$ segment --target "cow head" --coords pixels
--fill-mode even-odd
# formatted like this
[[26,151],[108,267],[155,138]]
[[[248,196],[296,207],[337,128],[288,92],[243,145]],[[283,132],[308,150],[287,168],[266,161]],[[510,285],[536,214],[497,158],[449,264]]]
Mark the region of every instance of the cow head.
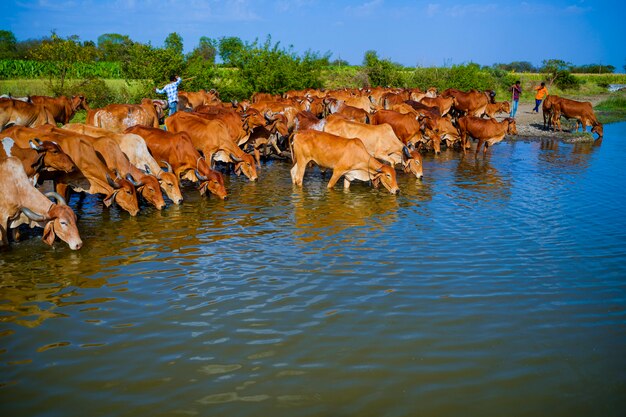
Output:
[[118,177],[114,182],[107,173],[106,177],[109,184],[113,189],[113,192],[108,195],[104,200],[104,204],[108,207],[115,201],[123,209],[129,212],[132,216],[136,216],[139,211],[138,202],[135,188],[131,182],[126,179],[120,178]]
[[399,188],[397,182],[395,169],[392,167],[387,165],[381,164],[380,168],[377,169],[375,175],[372,179],[373,184],[376,188],[380,182],[390,193],[395,194],[399,193]]
[[235,172],[238,176],[242,173],[249,179],[252,181],[256,181],[258,178],[255,163],[253,156],[243,152],[240,158],[231,153],[230,157],[235,163]]
[[[174,203],[178,205],[182,203],[183,197],[180,188],[180,183],[178,178],[173,172],[171,165],[167,161],[163,161],[167,167],[166,170],[162,170],[157,176],[160,186],[166,194]],[[150,173],[148,167],[146,166],[147,173]]]
[[77,96],[72,96],[71,103],[71,108],[73,112],[75,112],[81,109],[88,110],[89,110],[89,107],[86,101],[86,98],[82,95],[75,95]]
[[407,173],[411,173],[416,176],[416,178],[420,179],[423,177],[423,173],[422,156],[420,152],[415,150],[411,151],[405,146],[403,149],[403,159],[402,163],[404,172]]
[[77,250],[81,248],[83,243],[80,237],[77,225],[77,217],[73,210],[68,206],[63,198],[58,194],[54,192],[48,192],[45,196],[55,198],[58,204],[52,204],[46,215],[49,220],[44,227],[43,241],[49,245],[52,245],[57,235],[63,241],[67,243],[71,250]]
[[518,133],[516,128],[516,124],[515,119],[509,118],[505,119],[508,121],[507,134],[512,135],[517,135]]
[[598,123],[594,124],[591,130],[592,133],[594,133],[598,134],[598,137],[599,139],[603,137],[603,126],[601,123],[597,122]]
[[155,176],[147,174],[140,177],[139,182],[135,182],[129,173],[126,178],[136,187],[136,189],[148,203],[154,205],[159,211],[165,207],[165,203],[159,182]]
[[73,172],[76,168],[75,164],[67,154],[63,152],[57,143],[50,141],[41,141],[36,138],[30,141],[30,146],[38,152],[43,153],[43,165],[48,170],[53,170],[62,171],[68,173]]
[[204,159],[198,159],[197,168],[195,171],[196,176],[201,183],[199,189],[201,195],[205,194],[207,190],[211,193],[222,199],[227,199],[227,192],[224,184],[224,180],[222,174],[210,168]]

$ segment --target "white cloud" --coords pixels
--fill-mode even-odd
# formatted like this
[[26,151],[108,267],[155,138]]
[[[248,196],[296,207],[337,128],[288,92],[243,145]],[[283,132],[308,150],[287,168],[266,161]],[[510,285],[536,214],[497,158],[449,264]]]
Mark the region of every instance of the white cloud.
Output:
[[429,5],[428,3],[426,10],[426,14],[428,17],[432,17],[439,12],[440,8],[441,8],[440,4],[438,4],[430,3]]
[[493,12],[497,10],[497,4],[474,4],[470,3],[470,4],[455,5],[451,7],[447,7],[445,10],[446,14],[452,17],[463,17],[467,15],[482,15]]
[[384,1],[382,0],[372,0],[357,6],[352,6],[346,7],[346,13],[355,15],[360,16],[368,16],[373,14],[379,7],[383,5]]
[[590,6],[585,6],[571,5],[565,8],[565,12],[573,14],[583,14],[591,11],[594,9]]

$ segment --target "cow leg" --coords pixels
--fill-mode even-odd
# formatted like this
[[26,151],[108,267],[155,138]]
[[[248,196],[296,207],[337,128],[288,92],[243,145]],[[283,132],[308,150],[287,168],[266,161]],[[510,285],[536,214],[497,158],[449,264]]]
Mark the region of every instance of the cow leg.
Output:
[[8,221],[5,221],[4,224],[0,225],[0,247],[8,247],[9,242],[8,241],[7,229]]
[[259,167],[261,166],[260,161],[260,154],[259,150],[255,147],[253,149],[254,156],[256,160],[257,164]]
[[294,184],[301,187],[303,182],[303,179],[306,168],[308,161],[297,161],[292,168],[290,172],[291,173],[292,181]]
[[333,188],[334,186],[342,175],[343,175],[343,172],[333,170],[333,173],[329,182],[326,187],[330,189]]
[[[483,143],[483,141],[482,139],[478,139],[478,142],[476,148],[475,155],[477,156]],[[485,150],[487,145],[485,142]]]
[[68,202],[69,202],[69,195],[70,189],[67,183],[57,183],[55,187],[55,191],[60,195]]

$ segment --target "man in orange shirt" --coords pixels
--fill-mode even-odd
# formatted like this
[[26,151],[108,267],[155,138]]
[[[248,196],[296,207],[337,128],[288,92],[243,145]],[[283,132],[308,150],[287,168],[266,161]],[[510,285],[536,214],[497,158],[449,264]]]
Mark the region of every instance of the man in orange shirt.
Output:
[[533,110],[534,112],[538,113],[539,107],[539,106],[544,98],[548,95],[548,91],[545,85],[545,82],[542,82],[540,86],[533,88],[538,91],[537,92],[535,98],[536,104]]

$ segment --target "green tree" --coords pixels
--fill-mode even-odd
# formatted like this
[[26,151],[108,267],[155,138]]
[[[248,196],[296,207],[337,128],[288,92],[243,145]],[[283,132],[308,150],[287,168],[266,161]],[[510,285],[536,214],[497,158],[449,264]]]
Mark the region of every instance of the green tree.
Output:
[[237,37],[221,37],[218,42],[219,50],[219,55],[225,65],[230,66],[235,66],[237,61],[240,57],[246,47],[241,39]]
[[123,35],[115,33],[107,33],[98,37],[97,44],[100,55],[103,61],[123,62],[128,60],[129,56],[129,49],[133,43],[131,39],[127,35]]
[[401,86],[402,80],[400,73],[401,66],[392,62],[387,59],[381,60],[378,56],[377,52],[373,50],[369,50],[365,52],[363,64],[371,86]]
[[494,64],[493,67],[507,71],[520,72],[535,72],[538,70],[530,62],[526,61],[515,61],[508,64]]
[[0,59],[13,59],[17,57],[17,41],[13,32],[5,30],[0,30]]
[[59,37],[53,30],[51,37],[43,42],[36,48],[30,51],[30,57],[36,60],[49,62],[49,73],[51,88],[55,94],[64,94],[65,83],[72,68],[76,62],[87,62],[95,59],[95,48],[85,48],[80,44],[79,37],[75,35],[64,38]]
[[134,43],[129,49],[129,57],[128,61],[122,63],[122,70],[126,79],[136,79],[150,80],[144,90],[138,92],[138,96],[149,97],[154,95],[154,87],[158,85],[161,86],[169,81],[170,75],[181,75],[186,67],[182,56],[171,49],[162,48],[155,48],[148,44]]
[[175,32],[171,32],[166,38],[164,43],[165,49],[169,50],[177,55],[183,55],[183,40],[181,36]]
[[198,46],[193,50],[189,56],[190,59],[199,58],[203,60],[212,64],[215,62],[215,58],[217,53],[217,41],[204,36],[200,38]]
[[[234,91],[240,96],[228,98],[244,98],[255,92],[265,92],[275,94],[281,94],[290,89],[322,88],[321,72],[328,61],[328,55],[321,56],[317,53],[308,51],[301,57],[296,54],[291,46],[287,49],[281,48],[279,43],[273,44],[269,35],[262,45],[256,40],[253,44],[245,45],[240,51],[235,64],[238,70],[233,75],[237,87]],[[231,83],[229,88],[234,87]]]

